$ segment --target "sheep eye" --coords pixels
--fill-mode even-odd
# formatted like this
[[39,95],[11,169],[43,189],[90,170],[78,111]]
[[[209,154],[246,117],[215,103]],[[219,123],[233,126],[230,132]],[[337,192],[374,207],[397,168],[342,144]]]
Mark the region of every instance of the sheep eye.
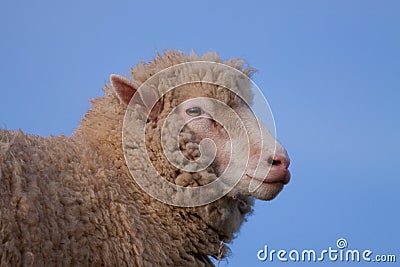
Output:
[[187,109],[186,108],[186,112],[188,115],[193,117],[201,115],[203,112],[201,108],[199,107],[192,107]]

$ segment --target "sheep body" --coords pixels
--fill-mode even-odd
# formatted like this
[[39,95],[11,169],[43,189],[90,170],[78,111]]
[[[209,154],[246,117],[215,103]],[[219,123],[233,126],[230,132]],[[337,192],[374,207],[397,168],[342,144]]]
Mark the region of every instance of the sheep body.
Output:
[[41,138],[37,136],[25,135],[21,132],[1,131],[1,169],[0,173],[1,187],[1,222],[0,237],[1,265],[7,264],[43,266],[48,265],[114,265],[119,266],[128,265],[132,266],[167,265],[190,265],[197,261],[193,255],[185,254],[184,233],[193,230],[192,236],[197,236],[198,229],[181,229],[183,225],[188,225],[189,215],[183,219],[177,214],[171,214],[171,207],[153,201],[137,187],[127,173],[123,174],[120,170],[101,154],[94,151],[78,141],[64,137]]

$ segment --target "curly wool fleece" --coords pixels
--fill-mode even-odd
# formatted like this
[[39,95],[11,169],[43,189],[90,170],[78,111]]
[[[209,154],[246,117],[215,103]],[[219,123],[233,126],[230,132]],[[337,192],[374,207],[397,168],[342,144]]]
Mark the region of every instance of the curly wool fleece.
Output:
[[[51,265],[130,266],[208,266],[213,264],[208,257],[226,257],[227,247],[221,244],[231,241],[247,215],[251,213],[252,197],[234,197],[228,195],[210,204],[194,208],[183,208],[164,204],[151,197],[141,190],[132,178],[126,164],[122,148],[122,124],[126,109],[111,86],[107,85],[104,90],[106,95],[92,100],[92,106],[71,138],[63,136],[45,138],[13,131],[0,130],[0,265],[47,266]],[[245,62],[236,58],[222,62],[217,54],[209,53],[201,56],[174,51],[168,51],[148,63],[141,63],[132,69],[131,77],[141,84],[154,74],[168,67],[185,62],[203,60],[223,63],[233,67],[250,76],[252,69],[243,66]],[[164,161],[160,160],[159,165],[173,182],[188,185],[188,173],[177,173],[176,169],[166,166]],[[185,93],[181,92],[164,96],[164,106],[157,125]],[[225,92],[205,89],[204,94],[223,94],[217,98],[226,99]],[[209,172],[202,176],[208,183],[213,174]],[[251,99],[249,91],[242,91],[246,98]],[[139,157],[136,164],[142,164]]]

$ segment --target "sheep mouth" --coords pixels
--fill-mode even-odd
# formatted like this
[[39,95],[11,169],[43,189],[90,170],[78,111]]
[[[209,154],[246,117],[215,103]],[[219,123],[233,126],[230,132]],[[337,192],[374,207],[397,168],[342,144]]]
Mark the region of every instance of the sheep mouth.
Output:
[[246,178],[250,180],[252,180],[253,179],[263,183],[264,184],[278,184],[285,185],[289,183],[291,176],[290,171],[288,170],[271,170],[269,174],[264,179],[246,174]]

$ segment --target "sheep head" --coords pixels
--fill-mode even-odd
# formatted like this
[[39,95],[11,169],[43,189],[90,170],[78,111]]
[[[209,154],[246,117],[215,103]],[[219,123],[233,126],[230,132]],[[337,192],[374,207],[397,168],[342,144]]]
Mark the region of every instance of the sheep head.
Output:
[[[126,161],[133,177],[146,192],[163,202],[177,206],[192,207],[208,204],[225,196],[236,197],[254,197],[264,200],[273,199],[289,181],[290,175],[288,168],[290,162],[286,150],[279,144],[268,130],[255,116],[249,105],[252,100],[249,77],[236,69],[226,65],[214,62],[195,61],[176,65],[165,69],[141,83],[116,75],[111,75],[110,80],[119,99],[128,107],[124,122],[123,138]],[[142,164],[138,164],[137,158],[148,159]]]

